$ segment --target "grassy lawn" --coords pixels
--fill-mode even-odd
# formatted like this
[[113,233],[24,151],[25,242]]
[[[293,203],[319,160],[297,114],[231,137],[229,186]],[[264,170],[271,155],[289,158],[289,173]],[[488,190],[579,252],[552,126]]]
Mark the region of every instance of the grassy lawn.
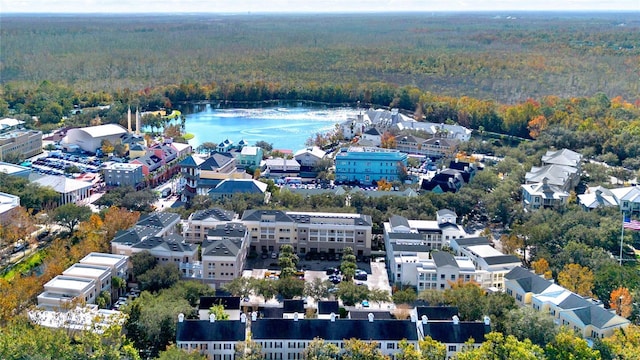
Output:
[[40,265],[45,257],[45,253],[41,250],[31,255],[9,270],[2,274],[2,278],[5,280],[10,281],[18,274],[22,273],[27,272]]

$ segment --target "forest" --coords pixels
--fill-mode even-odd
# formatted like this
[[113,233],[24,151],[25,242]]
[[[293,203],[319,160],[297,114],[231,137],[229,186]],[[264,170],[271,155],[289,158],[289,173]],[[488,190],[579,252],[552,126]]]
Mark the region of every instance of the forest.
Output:
[[[590,96],[598,92],[634,100],[640,95],[638,76],[640,72],[640,18],[637,13],[459,13],[411,13],[328,15],[134,15],[52,16],[2,15],[0,77],[2,84],[13,83],[23,87],[32,87],[44,80],[63,83],[81,91],[128,89],[135,91],[167,85],[196,83],[219,89],[224,93],[234,91],[232,84],[262,83],[265,90],[286,89],[293,96],[302,89],[323,88],[340,85],[341,91],[324,95],[325,101],[337,103],[356,89],[380,86],[413,86],[426,91],[449,96],[468,96],[507,104],[550,95],[564,98]],[[360,97],[363,102],[384,103]],[[255,94],[256,100],[262,100],[265,95]]]
[[[561,280],[580,274],[578,293],[595,296],[609,306],[620,288],[630,292],[629,316],[636,324],[640,318],[640,275],[633,261],[618,265],[610,253],[617,253],[620,237],[620,216],[613,208],[587,212],[578,207],[574,192],[566,206],[526,214],[522,208],[520,186],[526,173],[549,148],[569,148],[598,163],[585,163],[583,184],[611,186],[610,175],[624,181],[637,177],[640,164],[640,17],[637,13],[433,14],[337,15],[308,16],[298,15],[87,16],[83,17],[1,15],[0,114],[25,120],[28,127],[44,130],[103,123],[126,123],[126,109],[130,106],[148,110],[179,108],[188,102],[258,103],[270,101],[306,100],[324,103],[398,108],[420,120],[455,123],[474,129],[473,140],[460,146],[462,151],[492,153],[506,160],[490,165],[457,194],[422,194],[416,198],[352,196],[350,208],[344,208],[344,196],[303,197],[284,191],[274,193],[272,202],[266,206],[257,198],[237,196],[216,204],[205,198],[190,209],[176,209],[184,216],[195,210],[217,206],[240,211],[262,207],[317,211],[351,211],[372,215],[375,233],[380,233],[382,223],[395,213],[414,219],[431,219],[440,208],[452,208],[466,222],[478,221],[506,230],[501,239],[504,251],[515,254],[532,249],[530,266],[538,273]],[[193,310],[193,295],[207,290],[185,282],[150,291],[128,309],[127,338],[118,331],[103,339],[71,336],[34,327],[14,315],[32,304],[43,283],[90,251],[106,251],[115,232],[130,227],[145,208],[130,208],[115,195],[104,199],[104,205],[111,207],[91,216],[84,210],[68,231],[43,251],[42,274],[26,272],[11,279],[0,279],[0,358],[10,358],[29,349],[50,358],[82,356],[89,345],[98,358],[136,358],[152,347],[155,355],[174,358],[187,355],[162,352],[172,333],[155,325],[174,322],[177,313]],[[559,359],[558,347],[572,354],[591,351],[560,333],[552,333],[553,323],[544,328],[528,326],[543,321],[518,313],[512,304],[496,304],[499,298],[476,293],[480,289],[463,287],[458,294],[413,294],[438,303],[460,305],[472,302],[483,311],[504,309],[504,314],[491,314],[500,319],[523,321],[515,329],[497,328],[506,335],[493,335],[486,347],[535,350],[541,358]],[[19,181],[0,176],[0,191],[19,190],[25,208],[16,224],[31,224],[34,215],[48,211],[55,195]],[[602,359],[630,358],[640,346],[637,326],[598,346]],[[625,233],[625,244],[640,244],[640,233]],[[479,352],[460,359],[480,358]],[[70,116],[73,109],[84,109],[80,114]],[[535,340],[534,331],[547,337]],[[545,347],[536,349],[526,339]],[[41,221],[58,222],[55,216]],[[587,354],[579,358],[601,358]]]

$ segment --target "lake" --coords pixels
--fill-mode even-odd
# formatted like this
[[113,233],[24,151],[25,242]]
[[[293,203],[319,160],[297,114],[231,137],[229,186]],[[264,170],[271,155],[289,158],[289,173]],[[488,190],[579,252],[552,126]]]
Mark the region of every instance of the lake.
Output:
[[227,138],[237,144],[242,138],[252,145],[261,140],[273,144],[274,149],[286,149],[294,151],[304,148],[307,139],[319,132],[325,133],[334,129],[336,123],[346,120],[347,116],[355,116],[357,110],[350,108],[337,108],[325,109],[309,107],[279,107],[257,108],[236,108],[230,109],[218,108],[210,104],[196,105],[186,113],[186,132],[194,134],[195,138],[188,142],[195,148],[204,142],[220,143]]

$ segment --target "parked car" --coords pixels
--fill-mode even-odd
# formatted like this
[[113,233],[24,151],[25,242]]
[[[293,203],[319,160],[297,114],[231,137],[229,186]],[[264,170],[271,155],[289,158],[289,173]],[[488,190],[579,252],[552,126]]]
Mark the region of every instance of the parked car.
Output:
[[368,301],[367,300],[363,300],[361,303],[362,307],[368,308],[370,306]]
[[271,258],[273,259],[277,259],[278,255],[276,252],[272,252],[271,254]]
[[355,280],[366,281],[367,281],[367,275],[366,273],[364,274],[356,274],[354,277]]

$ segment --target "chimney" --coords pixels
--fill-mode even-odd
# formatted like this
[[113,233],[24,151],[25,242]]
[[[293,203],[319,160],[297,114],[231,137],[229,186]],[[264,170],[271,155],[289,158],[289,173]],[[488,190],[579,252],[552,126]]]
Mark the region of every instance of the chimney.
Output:
[[131,110],[129,106],[127,114],[128,122],[128,132],[131,133],[132,131],[132,125],[131,120],[132,122],[131,115]]
[[210,314],[209,317],[209,321],[210,323],[214,323],[216,319],[216,315],[214,314]]
[[330,320],[331,322],[335,322],[336,318],[336,317],[335,313],[331,312],[330,316]]
[[251,314],[251,318],[252,322],[255,321],[257,321],[257,312],[252,312]]
[[283,172],[286,172],[287,168],[287,165],[286,158],[283,158]]
[[412,323],[415,323],[417,320],[417,315],[413,313],[411,313],[410,319]]
[[178,322],[180,322],[180,323],[184,321],[184,314],[182,313],[181,312],[178,316]]
[[428,323],[428,317],[426,315],[422,315],[421,320],[421,321],[423,325]]
[[455,314],[452,318],[454,326],[455,325],[459,325],[459,317],[456,315]]
[[489,326],[490,326],[490,323],[491,321],[489,316],[484,316],[484,325]]
[[368,320],[369,322],[373,322],[374,321],[374,317],[373,313],[369,313],[368,316]]
[[298,312],[294,312],[293,317],[293,319],[296,323],[299,319],[299,316]]
[[247,319],[247,318],[246,314],[242,313],[240,317],[241,323],[246,323]]

